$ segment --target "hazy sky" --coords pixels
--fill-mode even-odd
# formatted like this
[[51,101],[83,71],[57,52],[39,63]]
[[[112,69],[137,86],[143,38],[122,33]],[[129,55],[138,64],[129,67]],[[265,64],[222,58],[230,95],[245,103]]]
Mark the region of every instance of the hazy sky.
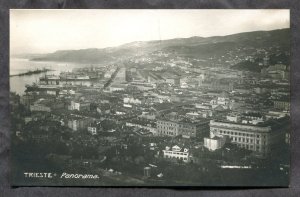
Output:
[[227,35],[242,32],[262,30],[270,30],[284,28],[288,28],[290,24],[289,10],[17,10],[10,10],[10,44],[11,54],[26,53],[38,53],[53,52],[57,50],[72,49],[95,48],[101,48],[115,46],[134,41],[138,41],[168,39],[182,37],[201,36],[206,37],[218,35]]

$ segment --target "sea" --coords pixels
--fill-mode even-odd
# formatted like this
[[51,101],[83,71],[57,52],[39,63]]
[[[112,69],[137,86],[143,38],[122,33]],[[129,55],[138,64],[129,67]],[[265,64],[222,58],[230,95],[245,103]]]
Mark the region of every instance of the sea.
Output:
[[51,62],[35,61],[31,61],[28,59],[15,58],[11,58],[10,61],[10,75],[12,75],[19,74],[38,69],[42,69],[44,68],[52,70],[42,73],[29,75],[19,76],[11,76],[9,82],[10,80],[10,92],[14,92],[20,95],[26,94],[25,93],[26,87],[24,86],[28,85],[32,85],[34,83],[38,83],[40,77],[51,74],[55,74],[57,75],[61,73],[59,72],[70,72],[75,68],[77,68],[86,67],[90,65],[78,63],[60,62]]

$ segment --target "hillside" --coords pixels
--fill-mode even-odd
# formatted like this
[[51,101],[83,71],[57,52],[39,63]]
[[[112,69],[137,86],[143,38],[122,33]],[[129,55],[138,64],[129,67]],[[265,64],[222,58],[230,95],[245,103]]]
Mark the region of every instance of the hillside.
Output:
[[233,51],[237,48],[241,48],[245,47],[250,48],[265,48],[276,47],[281,51],[285,51],[289,49],[290,45],[290,33],[289,29],[279,29],[281,30],[248,32],[224,36],[207,37],[207,38],[202,37],[180,38],[166,40],[140,41],[134,42],[115,47],[100,49],[92,48],[94,49],[68,50],[63,50],[33,58],[30,60],[37,61],[57,61],[70,62],[93,63],[107,62],[119,59],[143,55],[160,50],[164,52],[177,54],[177,55],[202,58],[207,58],[213,56],[221,56],[229,51]]
[[257,62],[244,61],[239,63],[238,63],[230,68],[234,69],[241,70],[245,71],[258,72],[262,71],[261,70],[261,69]]

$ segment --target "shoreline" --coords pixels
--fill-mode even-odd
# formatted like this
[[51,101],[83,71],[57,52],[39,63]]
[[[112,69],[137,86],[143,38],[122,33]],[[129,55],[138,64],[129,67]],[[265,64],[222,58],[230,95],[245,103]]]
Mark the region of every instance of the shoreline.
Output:
[[30,75],[38,74],[50,71],[54,71],[50,69],[44,69],[46,68],[42,69],[39,69],[31,71],[29,71],[22,73],[11,75],[9,77],[21,76],[25,76]]

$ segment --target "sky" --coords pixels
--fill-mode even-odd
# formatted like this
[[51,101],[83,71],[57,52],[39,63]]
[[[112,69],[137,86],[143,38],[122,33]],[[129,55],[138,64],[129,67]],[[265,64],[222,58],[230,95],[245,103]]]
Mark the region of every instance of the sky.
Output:
[[112,47],[135,41],[160,40],[176,38],[185,38],[195,36],[207,37],[214,36],[219,36],[252,31],[281,29],[290,27],[290,15],[289,10],[284,9],[234,10],[229,9],[225,10],[118,10],[105,10],[101,9],[87,10],[77,10],[71,9],[67,10],[27,9],[11,9],[10,14],[10,54],[33,53],[46,53],[53,52],[57,50],[72,50],[90,48],[101,48]]

